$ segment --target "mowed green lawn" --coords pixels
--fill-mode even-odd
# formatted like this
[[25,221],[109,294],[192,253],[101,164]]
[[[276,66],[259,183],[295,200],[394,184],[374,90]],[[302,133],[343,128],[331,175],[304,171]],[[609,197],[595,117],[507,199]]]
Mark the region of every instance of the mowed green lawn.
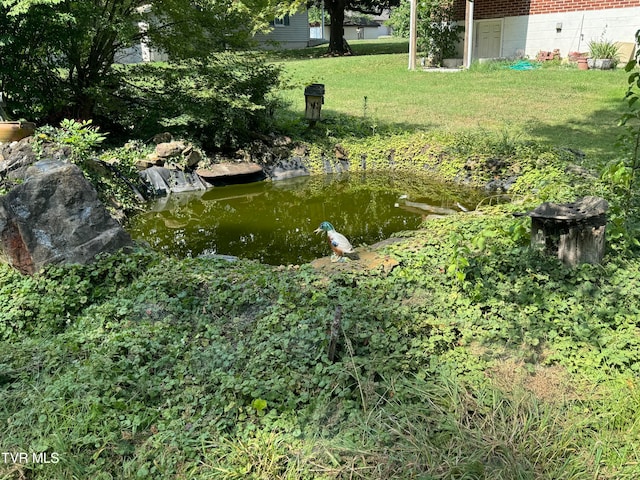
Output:
[[[325,83],[325,103],[322,111],[326,119],[338,113],[366,119],[374,124],[397,124],[407,129],[441,129],[452,131],[483,129],[513,138],[537,140],[549,144],[579,149],[587,154],[587,161],[592,164],[601,164],[616,156],[615,141],[621,130],[617,125],[619,117],[625,110],[624,96],[627,83],[627,75],[622,68],[614,71],[583,71],[564,65],[525,71],[518,71],[503,67],[492,69],[475,69],[452,72],[408,70],[408,55],[404,53],[370,54],[377,42],[354,42],[354,51],[369,53],[345,57],[317,57],[323,46],[308,50],[310,58],[300,59],[300,53],[283,62],[286,75],[300,87],[282,93],[293,113],[304,112],[304,84]],[[378,45],[385,51],[393,50],[386,42],[377,41]],[[396,40],[395,50],[402,49]]]

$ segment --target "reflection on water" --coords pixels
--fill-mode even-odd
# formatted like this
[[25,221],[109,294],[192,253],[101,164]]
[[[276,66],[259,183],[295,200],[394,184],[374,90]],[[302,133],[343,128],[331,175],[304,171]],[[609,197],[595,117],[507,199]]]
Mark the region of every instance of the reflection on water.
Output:
[[262,182],[213,188],[205,192],[173,195],[150,204],[148,211],[134,218],[128,228],[134,239],[147,241],[153,248],[182,257],[206,254],[221,254],[253,259],[270,264],[298,264],[331,254],[324,236],[316,235],[312,232],[324,220],[331,222],[338,231],[346,235],[354,246],[374,243],[390,236],[395,232],[417,228],[429,212],[424,210],[425,205],[456,211],[462,208],[473,208],[481,198],[478,192],[441,184],[415,174],[392,172],[376,173],[368,172],[300,178],[276,182]]

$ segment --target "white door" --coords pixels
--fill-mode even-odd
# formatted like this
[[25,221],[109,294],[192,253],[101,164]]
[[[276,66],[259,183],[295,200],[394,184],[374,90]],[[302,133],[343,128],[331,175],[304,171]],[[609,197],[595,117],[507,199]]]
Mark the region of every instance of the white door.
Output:
[[475,49],[475,58],[497,58],[501,56],[502,34],[502,19],[491,20],[481,20],[476,22]]

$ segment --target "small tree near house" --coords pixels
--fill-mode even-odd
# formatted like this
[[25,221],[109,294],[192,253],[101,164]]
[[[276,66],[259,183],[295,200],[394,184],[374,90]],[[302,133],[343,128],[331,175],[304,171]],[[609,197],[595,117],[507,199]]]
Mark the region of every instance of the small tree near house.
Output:
[[[453,0],[423,0],[417,3],[417,26],[418,48],[435,65],[441,65],[444,58],[455,57],[457,45],[460,41],[462,32],[465,29],[454,20]],[[394,35],[409,38],[410,10],[410,0],[402,0],[401,4],[393,10],[387,24],[393,28]]]

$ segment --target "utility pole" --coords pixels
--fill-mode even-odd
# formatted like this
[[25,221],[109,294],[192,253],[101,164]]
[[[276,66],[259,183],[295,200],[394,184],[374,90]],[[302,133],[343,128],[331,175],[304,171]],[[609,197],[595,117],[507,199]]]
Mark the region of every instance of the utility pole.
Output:
[[416,66],[417,46],[417,0],[410,0],[410,28],[409,51],[409,57],[408,70],[415,70]]

